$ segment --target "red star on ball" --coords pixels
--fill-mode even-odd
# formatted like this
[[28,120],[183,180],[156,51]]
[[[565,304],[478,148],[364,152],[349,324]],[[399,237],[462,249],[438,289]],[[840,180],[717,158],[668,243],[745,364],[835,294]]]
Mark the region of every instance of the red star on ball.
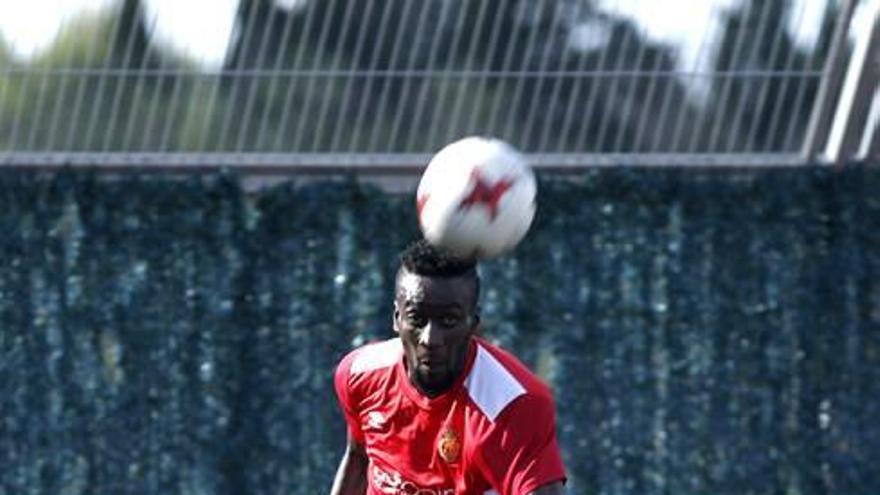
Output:
[[471,181],[473,187],[469,194],[462,200],[459,206],[460,209],[469,208],[476,204],[485,204],[489,210],[490,220],[494,220],[497,216],[498,204],[502,197],[512,186],[514,181],[508,178],[501,179],[494,183],[486,181],[478,168],[474,168],[471,173]]

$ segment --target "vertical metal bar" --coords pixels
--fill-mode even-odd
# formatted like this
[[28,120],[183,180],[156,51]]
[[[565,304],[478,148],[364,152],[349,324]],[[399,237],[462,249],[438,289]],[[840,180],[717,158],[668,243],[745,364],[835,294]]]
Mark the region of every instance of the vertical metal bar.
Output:
[[[0,65],[0,111],[4,111],[7,107],[6,102],[6,94],[13,81],[15,65],[14,61],[11,56],[5,65]],[[9,152],[15,151],[14,143],[10,141],[7,148],[3,146],[3,140],[0,138],[0,152],[5,149]],[[10,55],[14,54],[15,46],[14,41],[10,41],[7,45]],[[0,119],[0,136],[3,136],[3,121]],[[15,100],[14,97],[9,100]],[[0,157],[2,157],[2,153],[0,153]]]
[[[452,121],[452,112],[445,112],[447,96],[453,97],[452,104],[453,110],[458,104],[461,94],[463,81],[459,79],[457,84],[452,82],[452,72],[454,68],[453,56],[449,58],[440,81],[437,84],[442,90],[434,106],[434,117],[431,122],[428,134],[428,139],[432,149],[445,145],[448,141],[448,132],[441,137],[440,132],[441,122],[445,119],[448,124],[447,129],[455,124]],[[475,31],[469,34],[470,42],[465,49],[466,57],[462,67],[465,71],[476,70],[477,56],[478,49],[477,45],[486,24],[483,20],[491,0],[478,1],[479,8],[475,13]],[[496,13],[489,40],[487,53],[492,55],[496,46],[501,24],[507,14],[506,7],[512,2],[501,2],[501,8]],[[487,57],[481,70],[474,102],[481,102],[488,75],[491,71],[491,63]],[[451,50],[453,54],[457,53],[461,42],[466,14],[470,9],[461,9],[455,32]],[[453,96],[450,86],[456,86],[458,90]],[[475,122],[471,122],[467,127],[471,129],[476,127]]]
[[[435,36],[428,54],[428,61],[426,65],[432,72],[427,81],[423,83],[416,98],[416,107],[414,115],[420,120],[424,114],[428,99],[440,84],[437,79],[445,77],[455,58],[464,23],[466,8],[460,4],[452,5],[448,3],[441,4],[442,11],[440,15],[441,20],[439,24],[440,28]],[[446,62],[442,70],[434,70],[437,63],[437,56],[445,30],[441,27],[447,25],[449,14],[453,9],[458,13],[453,30],[451,43],[446,51]],[[408,152],[418,151],[415,146],[417,136],[425,139],[425,145],[422,150],[430,149],[431,135],[430,130],[427,134],[411,128],[402,150]],[[443,108],[432,105],[429,109],[433,116],[430,120],[430,129],[434,129],[434,124],[439,120],[439,116],[435,114],[437,108]]]
[[[624,100],[625,104],[620,113],[622,125],[618,127],[614,143],[611,148],[612,151],[620,152],[624,152],[624,137],[626,136],[634,107],[638,101],[640,79],[646,76],[642,76],[642,69],[644,62],[645,54],[650,43],[647,34],[643,31],[640,35],[638,54],[636,58],[636,62],[633,68],[638,73],[629,77],[629,97]],[[650,104],[649,100],[641,102],[646,106]],[[638,26],[634,26],[634,30],[638,31]]]
[[[279,81],[282,77],[280,73],[287,56],[292,28],[295,23],[296,16],[293,11],[289,11],[286,20],[279,44],[280,48],[275,58],[272,69],[273,75],[270,79],[266,98],[256,137],[256,141],[254,149],[258,151],[266,151],[265,139],[269,131],[269,121],[275,107],[275,102]],[[284,77],[288,81],[288,85],[292,86],[292,79],[288,77]]]
[[[52,112],[52,116],[49,120],[49,132],[44,151],[59,151],[54,150],[58,133],[58,129],[61,119],[61,110],[68,107],[68,101],[65,97],[67,90],[69,80],[77,76],[66,72],[58,75],[58,90],[55,97],[55,105]],[[95,48],[98,44],[97,39],[99,30],[95,29],[87,50],[89,59],[94,57]],[[63,68],[70,70],[74,70],[76,50],[71,50]],[[63,33],[66,28],[62,28],[59,32]],[[69,29],[70,24],[66,25]]]
[[[302,147],[306,130],[307,123],[311,123],[314,116],[309,115],[310,106],[312,102],[315,83],[318,78],[327,77],[318,75],[309,75],[307,78],[307,86],[302,98],[302,107],[299,109],[298,122],[294,138],[294,151],[304,151]],[[333,23],[333,13],[337,4],[336,0],[330,0],[329,6],[325,14],[319,36],[318,44],[313,62],[312,69],[317,70],[321,68],[321,64],[325,57],[325,53],[330,27]]]
[[[607,97],[607,102],[603,107],[603,113],[597,139],[597,151],[611,151],[613,147],[609,146],[603,150],[607,135],[617,109],[618,97],[618,90],[623,83],[619,79],[630,79],[632,75],[623,75],[619,73],[626,68],[625,61],[627,54],[633,35],[628,32],[623,42],[618,57],[614,64],[614,74],[610,90],[610,95],[602,95]],[[614,110],[608,111],[610,105]]]
[[[520,110],[519,106],[522,98],[526,79],[530,80],[532,76],[531,58],[537,44],[538,36],[540,29],[536,26],[532,26],[523,57],[524,62],[519,76],[517,80],[513,99],[507,107],[507,118],[505,122],[504,129],[501,135],[507,139],[513,141],[514,123],[518,121],[516,117]],[[539,8],[544,7],[541,3]],[[543,17],[543,10],[540,15]]]
[[[145,88],[150,85],[149,78],[156,77],[149,74],[150,56],[145,56],[141,62],[136,74],[134,85],[134,90],[131,99],[128,104],[128,114],[125,120],[124,130],[121,149],[128,151],[133,149],[135,136],[135,127],[139,124],[143,127],[144,120],[140,112],[139,106],[142,100],[146,98],[144,94],[146,90]],[[154,36],[158,22],[159,14],[158,9],[154,14],[151,22],[150,37]],[[108,151],[110,144],[108,138],[104,143],[103,150]],[[141,132],[138,137],[142,137],[143,133],[148,132],[145,128],[141,127]]]
[[[250,83],[248,86],[245,108],[240,121],[241,123],[238,135],[236,141],[235,150],[239,152],[243,151],[248,130],[252,128],[250,121],[254,110],[256,95],[263,92],[263,76],[250,76]],[[257,58],[254,68],[259,71],[263,71],[266,64],[266,55],[268,42],[270,38],[275,21],[282,10],[278,5],[270,4],[272,9],[261,37],[259,45]],[[273,80],[275,76],[273,73]]]
[[[22,121],[24,117],[24,109],[29,102],[26,98],[20,96],[18,98],[9,140],[11,149],[15,150],[19,150],[23,147],[18,142],[18,136]],[[22,81],[20,86],[24,92],[28,87],[28,81],[34,69],[24,70],[20,72]]]
[[[402,92],[397,106],[397,110],[391,126],[391,132],[386,149],[390,151],[403,151],[396,146],[399,133],[403,118],[407,111],[410,86],[413,84],[412,80],[414,76],[406,76],[403,82]],[[425,24],[429,17],[433,3],[429,2],[424,2],[417,25],[415,38],[412,43],[409,60],[407,64],[407,69],[411,71],[417,69],[419,62],[418,58],[421,52],[417,48],[420,44],[423,32],[427,31]],[[435,40],[441,36],[445,18],[441,17],[440,21],[436,24],[434,38]],[[423,80],[422,85],[429,85],[430,79],[423,76],[419,76]],[[446,13],[448,9],[444,8],[442,14]],[[414,129],[410,129],[411,134]],[[431,67],[430,63],[427,67]]]
[[[779,27],[775,32],[768,33],[767,23],[770,16],[764,11],[759,23],[757,36],[763,38],[753,43],[752,49],[748,55],[746,67],[758,66],[767,71],[775,71],[776,62],[783,42],[788,36],[785,19],[781,20]],[[726,152],[732,152],[736,146],[741,130],[745,109],[752,106],[752,101],[741,95],[739,104],[732,119],[733,127],[727,133],[727,138],[723,146]],[[748,95],[758,79],[763,80],[765,90],[768,80],[775,78],[777,74],[766,74],[759,76],[743,78],[743,88],[747,88],[743,95]],[[773,39],[768,58],[765,62],[767,67],[758,64],[763,39],[769,34]],[[751,129],[757,128],[760,123],[760,118],[754,116],[762,114],[763,104],[759,93],[758,104],[750,109],[753,115]],[[795,47],[791,46],[789,61],[797,51]],[[805,9],[801,9],[797,22],[799,26],[803,18],[802,14]],[[766,1],[765,7],[774,3],[770,1]]]
[[[756,0],[749,0],[745,11],[742,18],[743,20],[736,38],[731,58],[731,66],[725,81],[714,117],[714,122],[710,134],[708,148],[709,153],[718,151],[718,143],[723,129],[728,122],[728,103],[736,81],[742,80],[737,67],[741,64],[741,55],[747,39],[754,34],[747,28],[754,4]],[[772,5],[773,1],[765,1],[764,7]]]
[[[364,50],[367,45],[365,41],[367,33],[370,31],[370,22],[362,22],[355,41],[355,48],[351,63],[345,81],[341,108],[343,113],[336,120],[332,133],[330,144],[330,149],[334,151],[341,151],[342,145],[342,136],[345,125],[349,120],[347,118],[348,110],[352,104],[351,100],[355,78],[356,78],[361,59],[364,55]],[[364,17],[367,19],[371,18],[375,4],[375,0],[370,0],[366,8]],[[386,2],[386,12],[388,9],[387,4],[391,2]],[[354,130],[352,126],[351,130],[352,134]]]
[[290,70],[291,74],[290,81],[286,90],[282,106],[282,113],[280,121],[272,148],[275,151],[281,151],[282,144],[284,140],[290,116],[290,110],[292,103],[295,90],[299,85],[299,76],[301,72],[302,61],[308,45],[310,45],[309,37],[313,34],[313,29],[319,24],[315,20],[315,15],[318,10],[318,5],[321,0],[313,0],[308,2],[305,20],[297,43],[297,47],[292,66]]
[[[567,75],[565,76],[559,76],[554,78],[553,87],[550,98],[550,106],[546,113],[552,118],[556,113],[560,98],[561,89],[563,85],[568,79],[579,81],[582,76],[578,75],[575,76]],[[557,144],[559,144],[567,133],[567,128],[563,126],[557,128],[555,125],[542,125],[541,135],[538,142],[537,150],[545,152],[549,152],[550,130],[557,130]],[[578,0],[572,9],[569,21],[570,26],[576,25],[582,17],[583,11],[587,4],[584,0]],[[573,51],[570,40],[568,39],[561,58],[560,68],[565,70],[568,66],[567,61]],[[576,71],[579,73],[583,71],[588,57],[581,56]],[[571,107],[575,106],[575,101],[569,101],[567,107]]]
[[[318,151],[321,149],[321,143],[330,107],[330,104],[336,91],[336,86],[339,76],[334,74],[327,78],[327,82],[323,86],[323,95],[319,97],[320,101],[320,105],[316,123],[313,127],[313,136],[311,146],[311,150]],[[354,10],[351,6],[359,2],[354,2],[350,1],[346,3],[343,15],[343,21],[339,35],[343,39],[351,26]],[[330,69],[335,73],[340,69],[340,63],[345,49],[341,44],[337,44],[336,48],[336,52],[332,59]]]
[[[48,134],[44,151],[54,150],[62,109],[68,108],[68,100],[65,98],[70,80],[76,77],[77,75],[66,72],[58,75],[59,82],[59,86],[55,103],[50,120]],[[64,68],[70,70],[74,70],[76,50],[70,50]],[[93,30],[89,43],[88,51],[91,55],[97,42],[98,34],[99,30]],[[62,28],[59,32],[64,33],[65,29],[69,28],[70,24],[68,22],[67,26]]]
[[[691,72],[690,77],[696,79],[704,78],[704,76],[698,73],[701,62],[708,52],[706,47],[710,46],[709,40],[713,38],[716,31],[717,26],[714,20],[717,16],[718,8],[712,10],[713,11],[705,30],[697,52]],[[691,113],[687,105],[680,105],[668,151],[672,152],[677,151],[682,143],[684,125],[687,120],[687,116]],[[705,120],[705,115],[708,110],[708,103],[701,106],[703,107],[697,116],[698,122],[692,129],[696,129],[700,128]],[[664,133],[660,132],[655,135],[655,142],[652,148],[654,151],[658,150],[660,138]],[[709,81],[704,84],[711,84],[711,77]],[[693,135],[698,132],[692,130]]]
[[[655,83],[659,80],[665,80],[665,88],[661,91],[659,111],[655,119],[650,116],[654,109],[650,105],[646,105],[639,117],[639,125],[636,133],[635,142],[640,152],[660,153],[659,147],[664,137],[672,135],[667,133],[672,127],[673,116],[670,115],[670,108],[672,100],[672,96],[680,86],[677,82],[678,77],[684,79],[684,74],[677,76],[668,73],[658,74],[663,71],[662,64],[663,58],[659,57],[653,69],[654,73],[649,91],[648,102],[654,101]],[[678,101],[679,113],[687,113],[689,105],[688,101]],[[652,121],[652,135],[648,138],[646,134],[648,121]],[[705,39],[700,42],[705,44]],[[704,30],[704,38],[707,34]],[[671,151],[667,149],[662,151]]]
[[369,101],[373,88],[373,84],[376,78],[373,72],[377,70],[388,29],[389,22],[393,10],[394,2],[386,1],[383,9],[382,16],[376,37],[372,43],[372,51],[369,63],[367,66],[369,76],[363,76],[366,82],[365,86],[361,92],[362,97],[358,103],[357,108],[347,149],[350,152],[354,152],[357,147],[367,110],[373,104]]
[[[113,56],[113,45],[119,35],[120,27],[124,12],[124,2],[120,2],[117,7],[115,20],[111,35],[108,41],[109,49],[99,77],[98,84],[93,100],[85,137],[84,142],[88,148],[93,148],[92,138],[99,119],[99,111],[102,106],[104,92],[108,75],[114,63]],[[97,149],[97,142],[93,146]],[[120,76],[114,75],[118,78]]]
[[[428,50],[428,62],[424,65],[431,74],[424,78],[416,96],[415,111],[412,115],[419,119],[423,118],[428,98],[438,86],[438,78],[451,66],[451,62],[455,58],[455,51],[458,47],[455,41],[460,37],[465,8],[461,4],[453,5],[445,2],[440,4],[441,9],[439,26]],[[449,22],[449,12],[455,9],[458,13],[453,30],[452,39],[453,43],[447,47],[446,54],[447,60],[442,70],[437,66],[437,57],[441,43],[445,38],[445,27]],[[400,151],[409,152],[415,151],[416,136],[425,139],[426,143],[430,142],[430,135],[419,131],[423,120],[419,120],[419,126],[411,126],[405,142]],[[436,115],[428,121],[433,123],[437,120]],[[429,111],[435,109],[429,106]]]
[[[520,137],[516,142],[519,147],[525,148],[530,141],[537,118],[536,115],[539,103],[543,103],[541,99],[544,82],[547,78],[546,74],[549,69],[549,63],[554,54],[553,52],[559,50],[559,46],[553,43],[553,39],[558,39],[563,37],[556,38],[551,33],[546,40],[539,67],[537,80],[532,80],[536,88],[531,92],[532,98],[526,116],[523,131]],[[559,30],[561,25],[561,16],[566,7],[559,4],[554,4],[551,25],[551,30]],[[563,45],[558,61],[563,60],[568,51],[567,45]],[[552,114],[545,113],[551,120],[543,121],[543,127],[552,127]],[[531,150],[537,152],[542,150],[538,149]],[[557,66],[563,65],[557,61]],[[560,76],[556,76],[557,82]],[[537,145],[537,139],[533,140]]]
[[[633,152],[657,152],[654,146],[667,128],[667,118],[669,114],[669,105],[670,101],[668,97],[677,85],[674,76],[662,68],[662,57],[658,57],[653,69],[646,99],[647,103],[639,114],[638,121],[639,122],[633,142],[634,142]],[[656,88],[660,80],[665,81],[665,91],[661,90],[662,94],[655,97]],[[655,117],[653,113],[655,99],[659,100],[659,110]],[[653,139],[647,135],[649,121],[653,132]],[[680,105],[686,109],[687,101],[679,101]]]
[[154,128],[157,114],[159,111],[159,101],[161,100],[162,88],[165,76],[165,62],[164,57],[160,61],[158,72],[153,78],[154,80],[148,82],[149,94],[145,96],[146,101],[146,116],[143,121],[143,126],[140,134],[136,136],[132,148],[128,148],[128,151],[150,151],[151,141],[155,132]]
[[[790,74],[798,57],[799,51],[795,46],[791,46],[787,59],[783,65],[787,74],[783,78],[782,85],[772,104],[772,110],[765,142],[765,148],[771,148],[782,108],[788,92],[789,81],[796,76]],[[748,133],[744,151],[755,151],[755,141],[757,138],[758,130],[764,119],[754,118]],[[762,76],[763,81],[755,111],[760,112],[764,109],[770,85],[770,80],[777,76],[774,74]],[[787,37],[785,28],[776,33],[777,39],[773,46],[769,60],[771,67],[775,68],[781,40]],[[799,31],[803,29],[806,7],[802,7],[795,22]],[[783,147],[772,151],[786,151]]]
[[204,115],[204,120],[200,134],[199,140],[196,149],[203,151],[208,151],[209,147],[209,137],[212,133],[215,116],[219,116],[223,109],[217,110],[220,90],[224,76],[222,67],[210,76],[214,79],[209,93]]
[[[385,110],[388,104],[387,100],[390,92],[391,83],[386,79],[379,101],[378,110],[378,114],[371,131],[369,143],[367,151],[375,151],[379,138],[381,128],[384,126]],[[402,25],[397,31],[392,49],[392,53],[388,68],[394,71],[398,66],[398,60],[402,51],[403,40],[406,29],[406,25]],[[409,19],[410,8],[412,4],[420,0],[408,0],[403,10],[402,18],[404,23]],[[384,76],[387,78],[396,76]]]
[[[812,110],[812,104],[807,108],[804,101],[811,79],[818,79],[818,76],[806,75],[801,77],[797,85],[797,92],[793,106],[794,114],[788,117],[782,149],[798,151],[802,148],[802,143],[796,145],[793,141],[794,137],[794,130],[798,128],[798,124],[802,121],[802,113]],[[824,64],[821,60],[821,50],[815,49],[808,61],[804,63],[803,70],[809,70],[819,67]],[[772,123],[771,129],[775,127],[776,123]]]
[[839,14],[835,24],[823,73],[818,92],[814,101],[801,152],[805,162],[812,163],[820,149],[826,141],[834,105],[846,66],[847,36],[856,5],[858,0],[841,0]]
[[[180,69],[179,73],[181,77],[186,77],[188,82],[184,84],[183,94],[186,95],[181,102],[179,119],[174,125],[174,145],[175,151],[194,153],[198,145],[196,139],[198,135],[194,131],[201,123],[203,103],[202,94],[206,85],[210,84],[210,74],[206,73],[204,69],[198,68],[192,70]],[[164,149],[170,149],[170,145]]]
[[[120,81],[125,81],[117,85],[112,104],[110,115],[104,133],[103,145],[99,148],[104,151],[108,151],[111,145],[111,141],[114,135],[124,137],[123,132],[116,132],[117,128],[116,123],[121,103],[122,95],[128,91],[130,85],[129,78],[132,74],[120,75]],[[134,37],[132,33],[126,43],[125,56],[125,63],[122,65],[127,69],[130,65],[130,59],[133,46]],[[148,28],[147,35],[148,38],[147,43],[148,48],[152,41],[158,19],[158,11],[153,17]],[[140,68],[143,69],[149,58],[146,53],[140,63]],[[133,115],[133,106],[134,100],[128,101],[129,107],[129,116]],[[124,152],[127,148],[121,145],[127,141],[122,141],[118,143]],[[139,16],[146,15],[143,9],[139,9]]]
[[[488,106],[488,111],[487,116],[489,120],[483,131],[484,133],[496,135],[500,137],[501,134],[496,127],[496,111],[502,99],[502,95],[505,91],[506,79],[511,77],[505,73],[510,71],[513,61],[516,43],[512,40],[508,38],[508,45],[505,51],[500,70],[502,72],[494,78],[497,82],[495,82],[491,96],[491,101]],[[458,117],[458,110],[455,109],[451,116],[444,141],[450,141],[455,134]],[[507,17],[512,17],[516,18],[517,14],[516,10],[511,10],[507,13]],[[460,105],[459,101],[463,94],[460,93],[456,95],[456,107]],[[514,3],[512,7],[515,9],[521,4]],[[483,24],[482,19],[478,23]]]
[[858,149],[861,136],[860,129],[866,116],[866,112],[872,107],[871,98],[878,85],[878,58],[880,58],[880,0],[871,0],[866,5],[867,14],[872,21],[867,31],[856,37],[854,49],[843,84],[829,134],[825,153],[833,165],[842,165],[845,160],[851,159]]
[[[737,61],[746,30],[742,28],[733,41],[734,45],[730,60],[731,67],[726,74],[713,74],[710,81],[709,96],[713,101],[705,106],[700,113],[698,126],[693,127],[688,145],[684,148],[684,152],[696,152],[702,139],[712,138],[712,128],[705,128],[710,125],[719,126],[723,116],[724,106],[734,78],[732,67]],[[744,19],[749,17],[755,0],[747,0],[747,8],[741,13]],[[721,86],[719,98],[713,98],[716,85]],[[706,140],[707,147],[704,151],[712,151],[710,146]],[[722,26],[721,37],[725,34]],[[708,137],[704,131],[709,131]],[[710,122],[706,122],[707,116]]]
[[[494,88],[494,93],[488,110],[489,122],[484,132],[490,133],[503,138],[503,134],[497,126],[498,114],[502,99],[502,95],[506,92],[506,79],[512,77],[506,74],[510,72],[513,64],[515,49],[517,45],[514,39],[508,39],[508,45],[502,63],[501,72],[503,73],[497,77],[498,81]],[[450,124],[447,134],[447,140],[449,140],[455,131],[454,127],[457,117]],[[518,17],[519,13],[515,10],[509,13],[515,21],[519,21]],[[527,41],[527,46],[532,42],[536,32],[532,30]],[[517,3],[514,8],[523,8],[523,4]],[[508,101],[508,106],[515,105],[515,101]],[[520,25],[515,28],[520,30]]]
[[[71,151],[77,148],[74,144],[76,132],[80,127],[80,112],[85,98],[85,94],[88,84],[88,80],[91,76],[89,72],[80,73],[80,79],[77,87],[76,96],[72,99],[74,106],[68,117],[68,123],[66,141],[66,150]],[[100,38],[101,30],[96,28],[89,50],[86,62],[85,60],[81,68],[88,68],[93,65],[97,65],[99,50],[101,46]],[[108,43],[112,42],[119,28],[121,21],[121,15],[116,15],[113,20]],[[110,7],[107,12],[116,12],[118,7]],[[109,63],[109,53],[105,64]]]
[[[667,136],[674,136],[676,125],[672,123],[682,120],[680,117],[688,112],[689,105],[687,101],[678,101],[678,119],[675,118],[674,114],[670,115],[670,111],[672,100],[672,95],[677,92],[674,90],[679,87],[675,76],[667,75],[668,80],[657,122],[653,130],[653,136],[650,144],[644,151],[654,153],[669,152],[673,151],[672,146],[661,150],[661,144]],[[666,144],[673,145],[674,141],[671,138]],[[673,129],[671,134],[666,133],[667,129]]]
[[[660,74],[663,69],[664,56],[658,55],[653,66],[648,89],[647,94],[637,119],[638,124],[634,138],[632,151],[648,151],[649,149],[645,135],[648,121],[652,122],[655,134],[661,129],[666,127],[665,120],[668,108],[668,98],[664,98],[660,103],[660,112],[653,116],[654,110],[658,107],[654,105],[655,95],[658,79],[662,79],[666,81],[666,91],[665,95],[668,95],[670,87],[675,86],[672,76],[668,74]],[[654,4],[655,6],[662,6],[662,4]],[[643,139],[645,142],[643,146]]]
[[[571,129],[571,124],[574,117],[576,108],[583,108],[585,113],[582,117],[583,121],[577,136],[572,136],[568,139],[560,141],[558,151],[563,151],[563,147],[569,140],[574,139],[574,150],[580,152],[586,152],[585,139],[590,127],[589,123],[592,118],[592,111],[595,107],[595,99],[598,92],[597,87],[602,81],[595,71],[604,70],[608,60],[608,55],[611,49],[610,37],[604,45],[600,53],[598,62],[594,69],[592,74],[585,74],[579,75],[577,84],[570,98],[570,102],[563,122],[562,129]],[[592,78],[586,98],[587,105],[583,107],[578,106],[584,82]],[[581,70],[586,69],[586,55],[582,63]],[[619,11],[619,0],[617,0],[615,10]]]
[[258,8],[262,4],[262,0],[250,0],[249,18],[242,34],[241,55],[232,69],[232,74],[222,74],[222,77],[232,77],[232,86],[226,97],[226,114],[222,124],[219,138],[214,149],[220,151],[229,141],[229,135],[233,121],[243,125],[239,120],[239,103],[238,98],[242,80],[253,76],[242,73],[245,68],[250,48],[256,37],[254,28],[258,16]]
[[144,151],[156,151],[151,147],[157,147],[161,138],[156,121],[162,110],[160,103],[163,99],[165,80],[166,76],[173,79],[176,75],[170,72],[171,57],[164,56],[158,58],[159,63],[157,72],[152,90],[152,95],[148,104],[147,115],[140,142],[140,149]]
[[[13,64],[11,60],[10,60],[7,65],[0,67],[0,112],[4,112],[6,109],[6,91],[12,84],[12,72],[11,68]],[[7,145],[4,145],[3,134],[4,125],[3,127],[4,120],[0,118],[0,158],[2,158],[4,150],[11,153],[14,149],[11,142]],[[10,47],[10,52],[13,50]]]
[[[165,122],[158,145],[158,151],[163,152],[169,151],[171,147],[171,142],[172,130],[179,128],[181,123],[186,121],[184,118],[176,118],[178,104],[180,97],[181,89],[186,83],[187,71],[181,68],[177,68],[169,75],[172,79],[172,90],[170,99],[163,109]],[[180,143],[179,138],[176,142],[179,147]],[[179,134],[174,133],[175,137]]]
[[52,67],[47,64],[44,69],[40,84],[40,87],[36,96],[36,106],[34,110],[31,114],[31,126],[27,141],[28,144],[26,149],[33,150],[37,149],[36,141],[38,134],[38,130],[44,128],[42,115],[45,104],[47,88],[50,77],[52,73]]
[[875,88],[862,135],[861,141],[856,154],[856,159],[874,163],[880,160],[880,88]]

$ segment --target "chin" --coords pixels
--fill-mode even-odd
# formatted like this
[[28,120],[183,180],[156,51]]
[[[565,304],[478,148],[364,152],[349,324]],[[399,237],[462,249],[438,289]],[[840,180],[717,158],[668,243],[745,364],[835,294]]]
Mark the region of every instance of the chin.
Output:
[[452,380],[446,375],[440,377],[428,375],[421,375],[421,381],[424,387],[424,388],[437,391],[441,391],[446,389],[452,384]]

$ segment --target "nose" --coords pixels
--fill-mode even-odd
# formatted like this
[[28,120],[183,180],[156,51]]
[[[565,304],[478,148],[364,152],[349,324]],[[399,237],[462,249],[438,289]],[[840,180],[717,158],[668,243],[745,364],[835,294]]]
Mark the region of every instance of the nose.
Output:
[[429,321],[422,330],[420,335],[419,342],[422,345],[426,347],[434,347],[439,345],[442,343],[441,332]]

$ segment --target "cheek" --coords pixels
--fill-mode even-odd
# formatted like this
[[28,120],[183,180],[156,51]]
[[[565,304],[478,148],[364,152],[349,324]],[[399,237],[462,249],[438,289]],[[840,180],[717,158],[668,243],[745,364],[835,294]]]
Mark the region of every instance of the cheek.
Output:
[[396,329],[399,337],[404,346],[407,350],[415,348],[418,340],[416,333],[410,328],[403,326],[398,326]]
[[400,338],[403,350],[403,353],[407,361],[412,362],[416,359],[418,352],[418,343],[412,333],[400,332]]
[[462,348],[466,347],[469,341],[472,332],[466,328],[452,334],[449,339],[447,343],[450,347],[457,348]]

